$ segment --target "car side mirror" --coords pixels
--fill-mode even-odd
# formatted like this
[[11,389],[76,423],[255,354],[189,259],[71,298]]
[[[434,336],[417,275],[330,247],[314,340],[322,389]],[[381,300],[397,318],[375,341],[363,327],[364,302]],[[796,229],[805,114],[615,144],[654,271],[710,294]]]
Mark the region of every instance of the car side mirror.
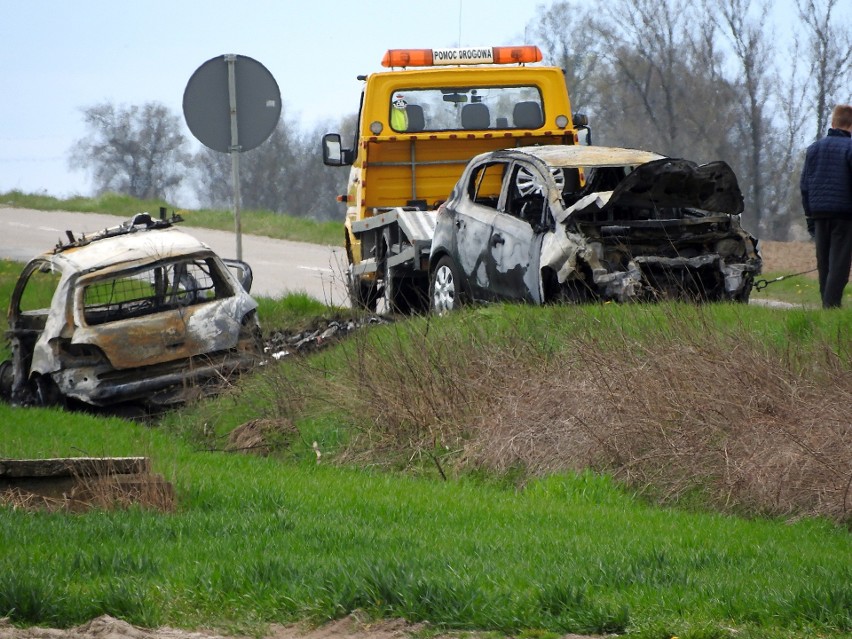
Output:
[[344,149],[342,146],[341,136],[336,133],[328,133],[323,136],[322,143],[323,163],[328,166],[346,166],[352,164],[352,154],[351,150]]
[[236,277],[246,292],[249,293],[253,283],[253,273],[249,264],[240,260],[222,258],[223,262]]

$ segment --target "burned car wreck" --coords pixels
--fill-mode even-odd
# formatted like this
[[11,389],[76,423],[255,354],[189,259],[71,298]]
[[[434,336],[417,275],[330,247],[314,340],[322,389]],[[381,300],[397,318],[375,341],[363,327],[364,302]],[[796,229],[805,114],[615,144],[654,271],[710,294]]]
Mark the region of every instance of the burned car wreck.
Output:
[[109,407],[140,407],[148,412],[216,389],[219,383],[254,365],[262,350],[255,301],[248,295],[252,272],[246,263],[222,259],[206,245],[172,226],[180,217],[165,218],[164,210],[159,220],[142,213],[122,225],[77,238],[68,232],[68,242],[32,259],[22,271],[10,301],[7,332],[12,358],[0,364],[0,395],[16,404]]
[[530,302],[611,300],[620,302],[668,299],[747,301],[761,263],[756,239],[742,229],[739,218],[743,210],[743,198],[733,171],[723,161],[703,165],[631,149],[583,146],[533,146],[484,153],[470,161],[447,202],[440,207],[430,257],[432,307],[440,313],[468,300],[513,300]]

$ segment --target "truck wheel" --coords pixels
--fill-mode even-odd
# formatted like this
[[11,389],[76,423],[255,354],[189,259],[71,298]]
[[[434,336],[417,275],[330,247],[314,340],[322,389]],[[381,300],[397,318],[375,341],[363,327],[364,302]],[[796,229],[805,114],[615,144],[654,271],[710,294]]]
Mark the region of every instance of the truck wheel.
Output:
[[377,303],[377,292],[375,284],[371,283],[366,283],[352,273],[352,266],[350,265],[347,271],[347,287],[351,306],[356,309],[362,309],[371,312],[375,312]]
[[408,314],[408,308],[405,298],[401,295],[402,291],[402,280],[391,273],[385,275],[385,278],[382,287],[382,295],[377,304],[377,311],[381,314]]
[[431,278],[430,294],[431,308],[437,314],[442,315],[459,308],[463,303],[462,283],[458,274],[458,270],[453,260],[448,256],[443,256],[437,263]]

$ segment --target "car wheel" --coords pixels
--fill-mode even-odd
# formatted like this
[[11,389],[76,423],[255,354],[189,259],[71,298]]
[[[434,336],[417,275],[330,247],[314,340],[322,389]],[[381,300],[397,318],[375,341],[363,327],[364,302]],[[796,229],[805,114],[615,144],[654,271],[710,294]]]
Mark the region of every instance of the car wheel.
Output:
[[441,315],[457,309],[463,304],[462,282],[458,274],[458,270],[453,260],[448,256],[443,256],[437,263],[432,274],[430,290],[431,307],[434,312]]

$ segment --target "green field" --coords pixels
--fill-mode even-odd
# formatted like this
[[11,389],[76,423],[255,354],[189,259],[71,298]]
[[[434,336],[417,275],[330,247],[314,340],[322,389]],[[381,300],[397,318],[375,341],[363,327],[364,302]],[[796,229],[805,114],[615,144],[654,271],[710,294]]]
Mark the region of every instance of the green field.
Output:
[[76,514],[0,510],[0,611],[17,623],[68,626],[105,613],[142,625],[212,626],[245,632],[260,629],[263,623],[307,619],[320,623],[360,609],[378,617],[399,616],[457,629],[483,629],[513,634],[617,632],[640,637],[842,637],[852,630],[852,549],[848,532],[825,521],[803,520],[796,523],[695,513],[649,506],[601,475],[563,473],[528,482],[522,489],[470,478],[447,482],[347,467],[197,451],[164,432],[124,422],[43,410],[0,407],[0,419],[4,423],[3,456],[125,455],[150,454],[157,468],[176,484],[178,510],[165,514],[138,510]]
[[[257,634],[268,624],[304,620],[318,624],[360,610],[367,616],[431,622],[432,632],[480,630],[513,637],[553,638],[569,632],[663,639],[847,637],[852,633],[852,536],[850,407],[852,402],[852,312],[765,308],[739,305],[607,305],[536,307],[501,305],[469,308],[445,318],[425,317],[368,327],[311,355],[272,361],[219,397],[166,415],[155,426],[51,409],[0,406],[0,458],[145,455],[175,488],[174,509],[98,509],[83,513],[31,511],[12,501],[0,507],[0,615],[19,625],[71,626],[104,613],[144,626],[167,625]],[[264,330],[302,328],[339,313],[300,295],[259,302]],[[252,419],[269,427],[260,455],[228,450],[229,435]],[[0,263],[0,301],[8,301],[20,264]]]

